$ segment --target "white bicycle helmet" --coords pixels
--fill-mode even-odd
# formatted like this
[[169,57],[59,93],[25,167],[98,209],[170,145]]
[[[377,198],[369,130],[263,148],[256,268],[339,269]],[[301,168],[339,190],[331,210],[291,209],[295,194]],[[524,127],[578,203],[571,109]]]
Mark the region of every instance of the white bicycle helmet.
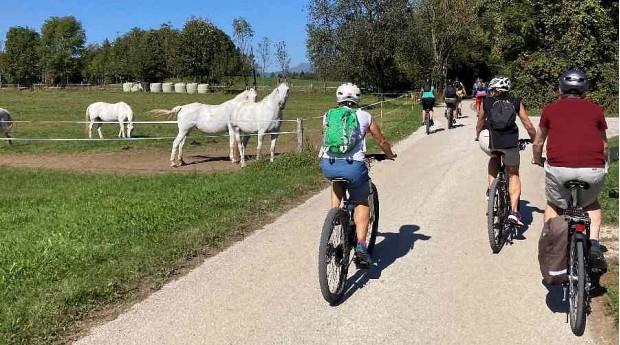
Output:
[[503,91],[508,92],[511,90],[511,81],[506,77],[496,77],[491,80],[489,84],[489,90]]
[[339,103],[343,102],[348,101],[352,102],[356,104],[359,104],[361,97],[361,92],[359,88],[355,84],[349,83],[344,83],[338,87],[336,92],[337,102]]

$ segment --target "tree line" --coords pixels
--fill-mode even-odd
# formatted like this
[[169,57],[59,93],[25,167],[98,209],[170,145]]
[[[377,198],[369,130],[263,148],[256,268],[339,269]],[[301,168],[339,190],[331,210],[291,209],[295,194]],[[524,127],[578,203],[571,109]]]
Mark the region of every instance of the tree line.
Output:
[[50,84],[88,83],[101,84],[129,81],[158,82],[170,79],[179,79],[213,83],[232,83],[233,79],[242,78],[248,85],[251,76],[255,78],[255,71],[264,72],[270,66],[273,47],[276,51],[275,56],[282,71],[288,70],[290,61],[284,41],[272,44],[268,37],[263,37],[257,47],[259,55],[255,56],[251,44],[254,32],[250,24],[242,16],[233,20],[233,34],[232,38],[208,20],[194,17],[189,19],[180,31],[166,22],[157,29],[146,30],[135,28],[111,41],[106,39],[100,44],[85,44],[85,32],[80,22],[73,16],[62,17],[50,17],[43,25],[40,33],[31,28],[23,27],[11,27],[7,32],[4,47],[0,52],[0,83],[11,83],[29,85],[37,83]]
[[557,97],[558,77],[565,70],[571,67],[583,69],[592,80],[592,91],[589,95],[593,100],[617,112],[618,94],[618,1],[582,0],[515,0],[509,1],[473,0],[309,0],[307,30],[308,34],[307,47],[308,55],[318,77],[324,80],[351,80],[370,89],[382,91],[418,88],[424,80],[429,79],[441,85],[448,79],[458,78],[469,86],[479,77],[487,81],[498,74],[511,78],[515,87],[514,93],[523,98],[530,107],[539,107]]

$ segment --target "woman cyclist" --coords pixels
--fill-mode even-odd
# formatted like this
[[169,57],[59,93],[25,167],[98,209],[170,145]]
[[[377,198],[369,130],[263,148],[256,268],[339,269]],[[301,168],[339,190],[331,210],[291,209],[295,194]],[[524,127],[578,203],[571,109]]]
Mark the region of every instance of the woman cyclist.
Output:
[[[365,134],[370,133],[378,142],[380,147],[385,153],[388,160],[397,157],[390,144],[383,135],[378,125],[367,111],[358,108],[361,97],[361,91],[357,86],[351,83],[344,83],[337,88],[336,96],[338,107],[344,107],[355,110],[359,126],[353,134],[356,140],[356,144],[352,150],[343,155],[337,155],[332,153],[323,146],[321,153],[321,168],[324,176],[328,179],[343,178],[349,181],[347,186],[351,200],[355,205],[354,214],[354,221],[356,225],[357,237],[357,243],[355,251],[356,258],[361,267],[368,267],[372,262],[367,249],[366,239],[370,217],[370,211],[368,203],[368,197],[370,193],[370,187],[368,171],[365,161]],[[345,192],[341,184],[332,183],[331,204],[332,208],[341,206],[341,201]],[[325,129],[327,112],[322,119]]]

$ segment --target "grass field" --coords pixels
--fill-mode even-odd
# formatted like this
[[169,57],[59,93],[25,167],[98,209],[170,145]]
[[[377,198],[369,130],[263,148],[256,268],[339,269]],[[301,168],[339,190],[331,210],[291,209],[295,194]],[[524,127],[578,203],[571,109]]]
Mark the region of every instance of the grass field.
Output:
[[[615,228],[618,224],[619,201],[618,197],[619,179],[619,163],[617,160],[609,165],[609,173],[606,177],[605,185],[601,194],[600,200],[603,213],[603,223],[607,225]],[[605,284],[608,293],[610,309],[615,318],[617,327],[619,318],[618,313],[618,307],[619,303],[618,294],[618,262],[617,258],[608,258],[609,271],[605,280]],[[610,149],[615,147],[617,153],[619,144],[618,137],[614,137],[609,140]]]
[[[228,173],[200,174],[154,174],[136,175],[73,173],[40,169],[32,170],[0,167],[0,179],[2,183],[0,225],[0,344],[51,344],[65,342],[68,335],[76,331],[75,324],[106,306],[130,303],[139,299],[143,290],[155,289],[175,275],[178,269],[212,254],[327,185],[320,175],[314,147],[318,146],[321,129],[319,119],[311,119],[320,115],[335,103],[333,94],[292,92],[285,113],[286,118],[308,118],[305,129],[307,145],[306,152],[283,154],[273,163],[259,161],[242,170]],[[1,106],[10,110],[16,120],[82,120],[86,106],[95,101],[125,101],[132,106],[139,120],[147,120],[144,111],[198,101],[218,103],[233,97],[219,94],[195,95],[133,93],[91,91],[13,91],[1,90]],[[3,154],[32,153],[46,155],[70,152],[117,151],[128,145],[137,149],[154,149],[169,150],[170,140],[159,141],[53,142],[17,142],[11,147],[0,143],[0,160]],[[405,98],[370,110],[390,140],[397,141],[419,127],[418,109]],[[16,123],[14,137],[85,138],[84,124]],[[173,136],[177,129],[161,125],[136,125],[135,134],[141,137]],[[117,133],[117,126],[106,125],[103,132],[110,137]],[[367,104],[375,101],[374,97],[364,97]],[[195,140],[206,140],[195,132]]]

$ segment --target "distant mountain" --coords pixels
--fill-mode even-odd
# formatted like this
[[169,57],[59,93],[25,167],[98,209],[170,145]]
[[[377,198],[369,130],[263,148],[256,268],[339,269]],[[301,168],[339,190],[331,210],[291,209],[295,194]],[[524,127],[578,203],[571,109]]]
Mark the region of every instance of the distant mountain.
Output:
[[[301,63],[297,65],[289,68],[289,72],[292,73],[299,73],[303,72],[306,73],[310,73],[314,70],[312,70],[312,65],[309,63]],[[268,72],[269,74],[273,73],[276,75],[282,74],[282,72],[280,71],[275,71],[271,72]]]

